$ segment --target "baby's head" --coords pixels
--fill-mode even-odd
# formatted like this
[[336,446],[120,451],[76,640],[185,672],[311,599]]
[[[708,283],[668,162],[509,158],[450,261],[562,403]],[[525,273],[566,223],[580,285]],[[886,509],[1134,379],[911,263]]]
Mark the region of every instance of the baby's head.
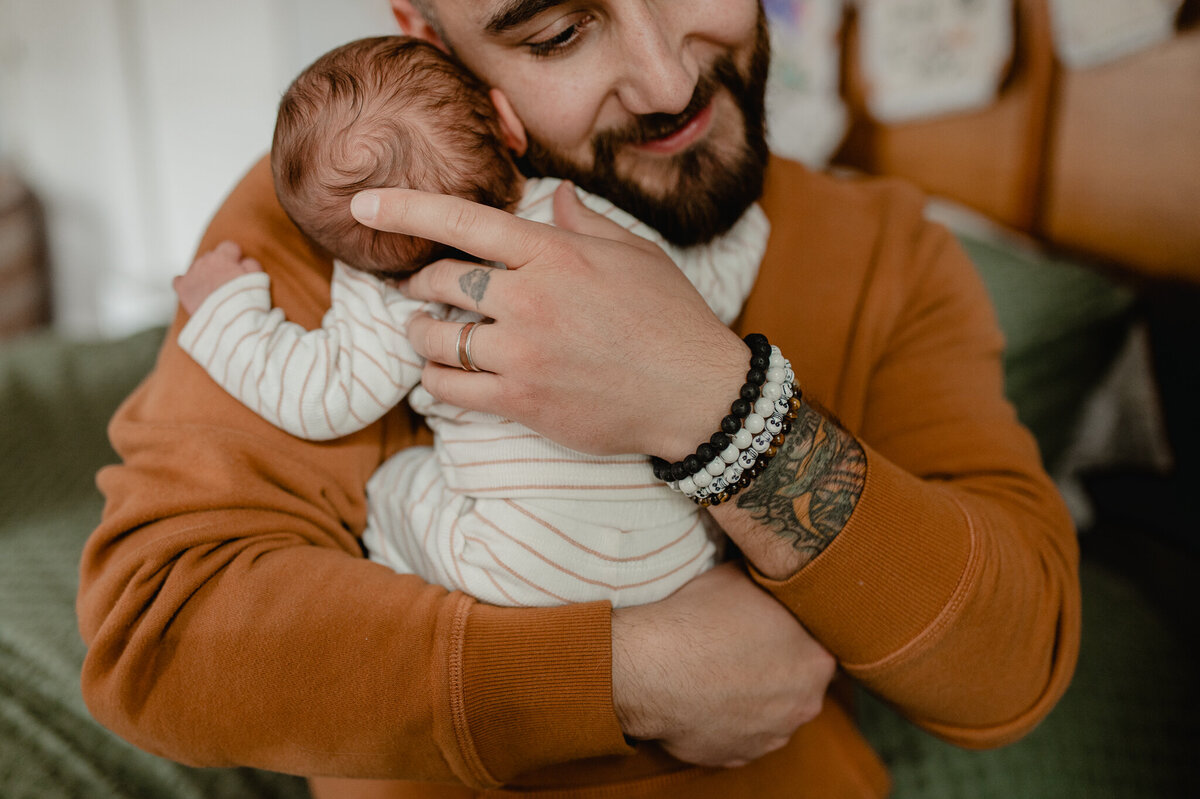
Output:
[[400,277],[451,251],[439,243],[406,235],[375,231],[356,222],[350,214],[350,199],[363,188],[402,187],[453,195],[507,209],[519,198],[522,179],[504,142],[511,141],[485,86],[446,54],[421,40],[395,36],[358,40],[325,54],[294,81],[280,103],[271,157],[276,192],[286,212],[303,231],[334,256],[352,266],[387,277]]

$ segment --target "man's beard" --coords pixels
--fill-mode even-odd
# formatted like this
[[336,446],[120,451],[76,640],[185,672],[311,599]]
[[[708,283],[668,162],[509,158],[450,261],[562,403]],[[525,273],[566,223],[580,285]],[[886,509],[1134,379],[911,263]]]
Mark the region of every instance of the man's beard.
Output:
[[[764,97],[769,60],[769,43],[764,16],[760,13],[756,42],[746,74],[741,74],[729,53],[721,56],[699,80],[688,108],[678,114],[652,114],[640,116],[627,128],[599,133],[593,138],[593,166],[584,167],[559,154],[531,137],[522,166],[529,174],[560,177],[607,199],[661,233],[669,241],[681,247],[704,243],[728,231],[750,205],[761,197],[768,150],[765,138]],[[704,140],[667,160],[670,187],[655,193],[633,176],[619,174],[617,163],[623,149],[667,136],[676,131],[708,106],[721,91],[728,91],[740,113],[744,137],[729,154],[729,143]]]

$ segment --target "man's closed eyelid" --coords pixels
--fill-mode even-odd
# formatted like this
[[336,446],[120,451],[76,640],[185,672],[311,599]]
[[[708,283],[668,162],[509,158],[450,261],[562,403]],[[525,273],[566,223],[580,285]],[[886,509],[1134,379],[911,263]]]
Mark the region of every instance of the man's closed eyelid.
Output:
[[557,56],[571,51],[589,35],[596,19],[593,13],[586,11],[569,11],[550,18],[514,42],[514,46],[526,51],[535,58]]
[[503,34],[533,19],[543,12],[563,4],[567,0],[512,0],[496,12],[486,24],[484,29],[486,33],[494,36]]

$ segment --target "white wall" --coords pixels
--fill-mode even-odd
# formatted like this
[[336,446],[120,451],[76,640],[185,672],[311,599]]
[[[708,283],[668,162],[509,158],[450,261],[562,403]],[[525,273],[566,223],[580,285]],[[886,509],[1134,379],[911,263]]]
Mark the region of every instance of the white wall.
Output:
[[45,206],[48,218],[57,328],[74,336],[117,335],[167,320],[175,307],[169,279],[184,270],[209,216],[239,175],[268,148],[278,96],[296,72],[326,49],[359,36],[393,32],[397,29],[384,0],[0,0],[0,158],[11,159]]

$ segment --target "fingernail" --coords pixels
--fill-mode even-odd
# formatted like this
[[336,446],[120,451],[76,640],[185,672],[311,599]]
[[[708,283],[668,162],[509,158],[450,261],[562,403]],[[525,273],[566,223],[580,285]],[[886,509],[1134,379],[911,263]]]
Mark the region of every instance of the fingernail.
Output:
[[371,222],[375,220],[379,210],[380,204],[380,200],[377,194],[369,191],[359,193],[352,198],[351,209],[353,216],[361,222]]

